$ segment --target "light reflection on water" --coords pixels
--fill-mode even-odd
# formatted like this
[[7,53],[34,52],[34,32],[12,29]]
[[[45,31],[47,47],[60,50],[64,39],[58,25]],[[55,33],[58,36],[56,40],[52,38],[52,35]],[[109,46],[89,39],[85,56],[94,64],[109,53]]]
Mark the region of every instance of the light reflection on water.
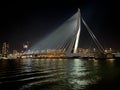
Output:
[[75,59],[26,59],[22,60],[0,60],[0,90],[27,90],[25,89],[30,90],[96,90],[107,89],[112,90],[117,89],[119,88],[120,78],[119,80],[120,72],[120,61],[118,60],[93,60]]

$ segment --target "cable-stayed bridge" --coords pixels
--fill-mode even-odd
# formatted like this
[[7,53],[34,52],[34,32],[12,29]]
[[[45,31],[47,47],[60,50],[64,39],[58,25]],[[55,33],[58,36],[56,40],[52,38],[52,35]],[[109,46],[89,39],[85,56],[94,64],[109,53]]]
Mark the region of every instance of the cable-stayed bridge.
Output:
[[[97,48],[99,52],[104,54],[104,49],[103,47],[96,37],[93,33],[92,31],[86,23],[84,19],[82,17],[80,11],[80,9],[78,9],[77,13],[76,13],[71,17],[67,20],[59,27],[53,32],[49,35],[47,36],[39,42],[29,49],[32,51],[27,51],[21,56],[24,57],[28,57],[41,58],[46,57],[44,58],[51,57],[61,58],[82,57],[94,57],[96,53],[96,49]],[[93,51],[94,52],[90,52],[83,50],[83,51],[78,49],[80,37],[81,35],[81,29],[82,31],[81,23],[85,26],[87,31],[91,37],[93,41],[96,46],[96,48],[95,47]]]

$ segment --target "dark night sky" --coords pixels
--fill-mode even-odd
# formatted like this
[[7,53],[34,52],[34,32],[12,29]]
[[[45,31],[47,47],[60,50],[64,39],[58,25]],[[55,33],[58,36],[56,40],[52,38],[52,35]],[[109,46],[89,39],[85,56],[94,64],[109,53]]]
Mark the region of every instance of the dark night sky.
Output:
[[[82,16],[93,31],[95,34],[105,47],[109,48],[111,47],[115,49],[119,49],[120,51],[120,47],[119,22],[119,9],[117,3],[119,2],[113,2],[109,0],[71,0],[65,1],[59,0],[61,1],[55,0],[57,1],[52,1],[44,0],[44,2],[41,2],[41,0],[39,1],[4,1],[1,3],[2,5],[0,8],[0,48],[2,47],[2,43],[6,41],[10,44],[10,48],[19,50],[22,48],[22,44],[27,41],[28,41],[32,44],[31,45],[38,41],[43,37],[48,34],[76,12],[78,7],[82,10],[81,11]],[[1,52],[1,48],[0,50]]]

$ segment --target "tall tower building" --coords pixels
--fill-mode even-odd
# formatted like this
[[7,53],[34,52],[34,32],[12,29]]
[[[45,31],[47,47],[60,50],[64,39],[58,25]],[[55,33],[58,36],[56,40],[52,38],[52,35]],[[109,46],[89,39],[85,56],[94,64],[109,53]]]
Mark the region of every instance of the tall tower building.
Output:
[[23,43],[23,52],[26,52],[28,50],[29,46],[29,42],[28,41],[25,43]]
[[9,48],[9,44],[5,42],[4,41],[2,48],[2,55],[3,57],[7,57],[8,55]]

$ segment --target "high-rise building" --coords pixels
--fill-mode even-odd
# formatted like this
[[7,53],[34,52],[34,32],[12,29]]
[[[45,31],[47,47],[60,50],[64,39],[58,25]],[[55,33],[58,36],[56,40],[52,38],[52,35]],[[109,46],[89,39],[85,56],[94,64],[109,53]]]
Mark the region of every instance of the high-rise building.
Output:
[[23,52],[26,52],[28,50],[29,46],[29,42],[28,41],[25,43],[23,43]]
[[2,48],[2,55],[3,57],[7,57],[8,56],[9,48],[9,44],[5,42],[4,41]]

